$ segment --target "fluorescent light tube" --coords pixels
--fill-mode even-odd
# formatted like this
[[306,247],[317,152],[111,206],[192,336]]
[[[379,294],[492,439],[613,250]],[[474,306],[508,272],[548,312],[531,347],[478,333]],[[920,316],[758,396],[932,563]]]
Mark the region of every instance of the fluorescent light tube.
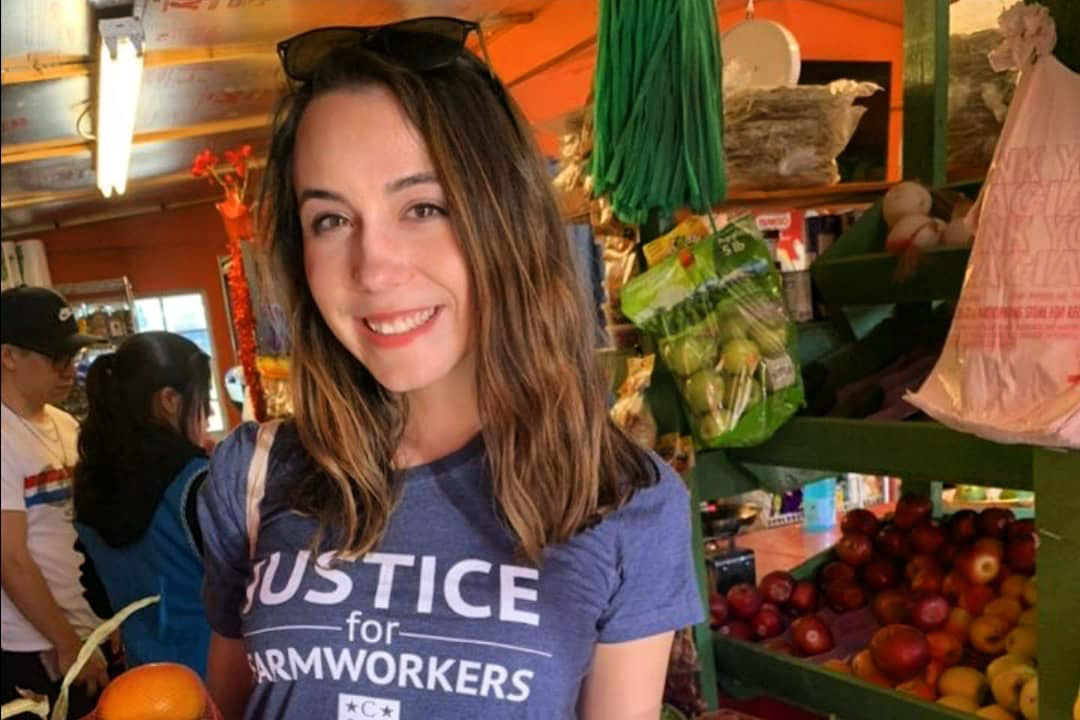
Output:
[[125,192],[143,65],[143,58],[129,37],[121,36],[116,38],[116,58],[111,56],[106,42],[102,39],[100,48],[96,148],[96,163],[97,185],[105,197],[110,197],[114,191],[121,196]]

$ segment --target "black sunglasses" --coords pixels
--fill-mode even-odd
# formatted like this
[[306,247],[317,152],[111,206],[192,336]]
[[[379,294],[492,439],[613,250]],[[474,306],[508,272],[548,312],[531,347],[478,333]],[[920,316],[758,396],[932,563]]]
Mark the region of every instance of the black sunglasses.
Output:
[[304,82],[310,80],[319,64],[335,49],[343,47],[360,47],[387,57],[412,70],[422,72],[446,66],[465,51],[465,43],[470,33],[477,32],[489,73],[490,67],[479,23],[451,17],[421,17],[381,26],[351,27],[344,26],[320,28],[308,31],[278,43],[277,50],[286,75],[295,81]]
[[386,25],[353,27],[341,26],[314,29],[277,43],[277,49],[286,77],[301,83],[309,81],[322,61],[335,49],[358,47],[381,55],[414,72],[422,73],[447,66],[460,56],[469,54],[464,46],[470,34],[476,32],[482,53],[488,81],[519,135],[521,131],[505,90],[493,72],[480,25],[475,22],[452,17],[433,16],[410,19]]

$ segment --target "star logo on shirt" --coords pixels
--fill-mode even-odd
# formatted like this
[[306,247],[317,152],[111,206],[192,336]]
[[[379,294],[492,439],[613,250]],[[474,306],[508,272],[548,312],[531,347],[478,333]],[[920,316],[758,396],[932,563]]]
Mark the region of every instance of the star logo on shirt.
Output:
[[388,706],[383,706],[381,709],[383,718],[388,718],[392,717],[393,713],[393,709]]
[[347,703],[346,707],[349,712],[356,712],[357,708],[357,706],[355,702],[349,701],[351,702]]

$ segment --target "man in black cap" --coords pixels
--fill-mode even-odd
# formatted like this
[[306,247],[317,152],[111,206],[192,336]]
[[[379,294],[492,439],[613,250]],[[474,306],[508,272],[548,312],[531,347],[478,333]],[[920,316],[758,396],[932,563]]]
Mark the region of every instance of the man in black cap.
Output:
[[[0,646],[2,650],[2,703],[16,698],[15,686],[55,697],[59,679],[73,663],[85,637],[100,622],[85,599],[80,581],[80,567],[84,559],[75,548],[76,535],[72,522],[72,470],[78,458],[77,443],[78,424],[73,417],[49,403],[61,403],[75,384],[74,356],[81,348],[101,340],[79,333],[72,309],[61,295],[47,288],[23,287],[3,291],[0,354],[2,369],[2,422],[0,428],[0,467],[2,471],[2,596]],[[92,710],[94,698],[108,680],[105,659],[97,652],[79,675],[71,707],[76,718]]]

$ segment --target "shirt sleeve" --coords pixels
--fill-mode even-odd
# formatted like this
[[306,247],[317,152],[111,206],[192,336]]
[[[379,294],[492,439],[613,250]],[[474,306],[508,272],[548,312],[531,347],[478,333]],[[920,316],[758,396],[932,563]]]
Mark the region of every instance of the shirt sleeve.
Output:
[[598,625],[599,643],[617,643],[638,639],[688,626],[703,621],[704,611],[698,588],[691,547],[690,501],[683,480],[667,465],[653,456],[660,478],[655,485],[638,490],[628,503],[611,517],[617,524],[617,584],[608,607]]
[[13,460],[14,453],[5,442],[0,453],[0,510],[26,511],[24,479],[15,467]]
[[204,607],[209,625],[218,634],[233,638],[241,637],[241,611],[245,602],[245,588],[249,572],[249,562],[245,516],[246,474],[253,451],[257,426],[252,422],[238,428],[216,447],[210,461],[209,473],[198,494],[197,507],[198,523],[203,543],[204,580],[203,593]]

